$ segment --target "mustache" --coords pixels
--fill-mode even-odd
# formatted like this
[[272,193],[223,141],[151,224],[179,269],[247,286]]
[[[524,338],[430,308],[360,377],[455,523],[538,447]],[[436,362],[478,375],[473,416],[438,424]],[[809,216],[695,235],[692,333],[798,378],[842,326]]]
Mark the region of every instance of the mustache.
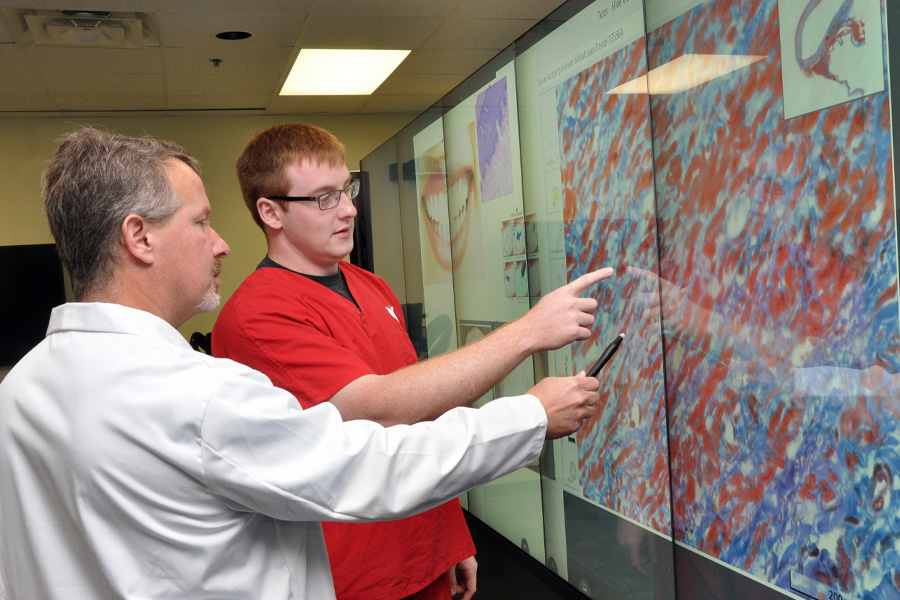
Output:
[[214,264],[213,273],[212,273],[214,278],[219,277],[222,272],[223,268],[222,262],[220,259],[216,259]]

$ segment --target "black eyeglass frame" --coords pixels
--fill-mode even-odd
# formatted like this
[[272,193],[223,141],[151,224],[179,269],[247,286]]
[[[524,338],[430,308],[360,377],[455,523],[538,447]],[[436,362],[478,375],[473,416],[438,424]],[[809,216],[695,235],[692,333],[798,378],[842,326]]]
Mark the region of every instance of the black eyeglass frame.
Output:
[[[338,206],[340,202],[340,194],[346,194],[351,201],[357,197],[361,188],[361,181],[357,178],[353,178],[344,188],[337,190],[331,190],[315,196],[267,196],[267,199],[272,200],[289,201],[316,202],[320,210],[330,210]],[[322,203],[324,198],[338,192],[337,200],[331,205],[323,208]]]

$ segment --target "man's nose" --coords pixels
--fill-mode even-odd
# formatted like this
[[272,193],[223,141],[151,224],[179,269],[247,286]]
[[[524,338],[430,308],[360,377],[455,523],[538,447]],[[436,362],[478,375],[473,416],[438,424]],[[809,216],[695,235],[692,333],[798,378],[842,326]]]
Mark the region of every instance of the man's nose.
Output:
[[213,244],[214,253],[217,258],[224,258],[230,254],[230,247],[218,233],[214,230],[211,231],[215,237]]

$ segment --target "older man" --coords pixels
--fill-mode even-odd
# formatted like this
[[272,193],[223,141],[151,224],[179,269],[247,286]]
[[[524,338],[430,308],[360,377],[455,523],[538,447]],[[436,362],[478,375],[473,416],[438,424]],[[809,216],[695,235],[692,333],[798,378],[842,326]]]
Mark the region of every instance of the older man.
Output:
[[587,377],[547,380],[523,397],[492,403],[486,410],[454,410],[433,423],[388,429],[367,421],[344,422],[331,404],[303,411],[291,394],[273,387],[266,377],[242,365],[192,351],[175,328],[192,315],[217,306],[220,262],[230,249],[210,226],[210,207],[194,159],[176,145],[85,129],[64,139],[44,173],[45,208],[78,301],[54,309],[46,338],[0,382],[0,598],[31,599],[194,598],[332,598],[334,594],[319,520],[355,521],[402,517],[434,506],[470,488],[535,460],[546,437],[568,434],[596,409],[597,386]]

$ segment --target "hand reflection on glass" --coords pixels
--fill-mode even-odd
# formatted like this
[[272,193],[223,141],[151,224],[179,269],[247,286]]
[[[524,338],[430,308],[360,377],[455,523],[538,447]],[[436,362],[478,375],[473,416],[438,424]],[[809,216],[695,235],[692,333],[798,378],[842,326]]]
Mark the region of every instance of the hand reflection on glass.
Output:
[[650,564],[657,565],[657,555],[656,546],[651,538],[651,533],[638,525],[624,519],[620,519],[617,524],[616,540],[620,547],[624,550],[629,561],[630,566],[643,576],[650,577],[652,572],[648,569]]

